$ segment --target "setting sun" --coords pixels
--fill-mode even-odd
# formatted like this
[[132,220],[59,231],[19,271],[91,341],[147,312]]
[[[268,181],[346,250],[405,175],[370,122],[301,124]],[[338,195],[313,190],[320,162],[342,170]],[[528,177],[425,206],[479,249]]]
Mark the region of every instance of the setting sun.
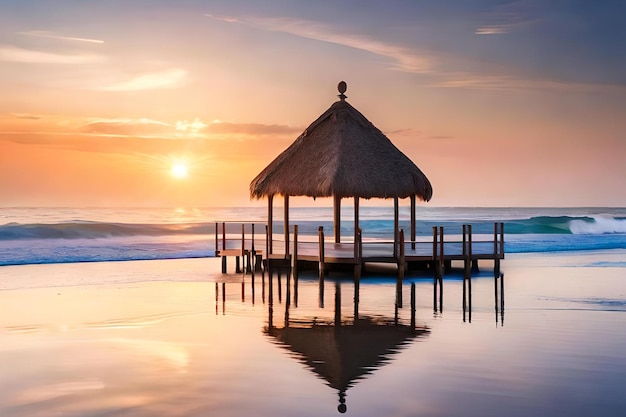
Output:
[[188,173],[188,167],[183,163],[177,163],[172,166],[171,171],[171,175],[175,177],[176,178],[183,178],[187,177]]

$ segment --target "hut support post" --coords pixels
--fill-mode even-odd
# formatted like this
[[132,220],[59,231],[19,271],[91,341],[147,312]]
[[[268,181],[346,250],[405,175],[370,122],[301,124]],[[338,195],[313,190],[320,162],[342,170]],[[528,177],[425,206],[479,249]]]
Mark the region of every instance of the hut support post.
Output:
[[272,236],[273,232],[273,194],[268,195],[268,214],[267,237],[267,255],[273,254],[273,240]]
[[325,307],[324,306],[324,272],[325,268],[324,259],[324,237],[323,226],[319,226],[318,230],[319,248],[319,303],[321,308]]
[[362,265],[362,233],[361,229],[358,229],[356,238],[355,243],[355,260],[354,275],[355,285],[359,285],[361,275]]
[[399,255],[397,261],[398,268],[397,273],[397,278],[396,293],[397,291],[396,300],[396,304],[398,308],[402,308],[403,301],[402,296],[402,288],[405,271],[405,265],[404,242],[404,230],[399,230]]
[[[222,224],[222,250],[225,251],[226,249],[226,226],[224,221]],[[224,254],[222,257],[222,273],[227,273],[227,258]]]
[[333,204],[334,214],[333,219],[334,231],[334,235],[335,243],[340,243],[341,235],[341,197],[334,194],[333,199]]
[[284,199],[284,227],[285,255],[285,259],[288,259],[290,251],[289,244],[289,195],[285,194]]
[[360,232],[359,217],[359,197],[355,195],[354,200],[354,240],[355,244],[354,251],[354,257],[358,259],[358,254],[359,248],[357,248],[357,236],[358,238]]
[[397,258],[398,254],[397,251],[399,232],[399,204],[398,197],[394,197],[394,258]]
[[293,250],[293,265],[292,269],[294,278],[294,283],[297,281],[298,277],[298,225],[294,225]]
[[414,194],[410,196],[410,212],[411,244],[411,249],[415,251],[416,229],[416,197]]

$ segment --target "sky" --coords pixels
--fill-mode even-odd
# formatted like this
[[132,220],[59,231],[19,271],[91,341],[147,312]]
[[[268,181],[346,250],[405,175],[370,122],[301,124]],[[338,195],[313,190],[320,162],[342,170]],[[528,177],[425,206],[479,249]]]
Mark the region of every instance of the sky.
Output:
[[[309,1],[163,0],[54,1],[0,0],[0,206],[125,207],[223,207],[267,204],[249,199],[249,182],[337,99],[337,82],[347,81],[347,101],[360,111],[426,174],[433,186],[432,206],[626,206],[626,24],[626,1],[462,0]],[[295,205],[308,205],[309,199],[296,199]]]

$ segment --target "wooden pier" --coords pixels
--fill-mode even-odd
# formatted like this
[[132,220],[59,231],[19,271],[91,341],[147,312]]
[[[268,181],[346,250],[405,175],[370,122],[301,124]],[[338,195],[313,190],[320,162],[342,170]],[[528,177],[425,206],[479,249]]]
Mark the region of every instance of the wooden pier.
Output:
[[284,235],[283,240],[276,240],[267,231],[267,226],[262,225],[259,233],[259,223],[232,223],[222,222],[215,225],[215,255],[222,258],[222,272],[227,273],[227,257],[235,257],[236,262],[235,272],[239,273],[278,268],[287,269],[297,277],[299,267],[304,264],[317,265],[321,279],[326,272],[337,269],[353,268],[356,281],[360,278],[362,269],[371,263],[395,264],[399,280],[404,276],[405,271],[414,267],[425,266],[433,270],[435,277],[441,276],[452,267],[452,262],[462,262],[465,271],[477,270],[479,260],[489,260],[494,262],[494,271],[499,274],[500,262],[504,257],[504,223],[494,223],[493,236],[482,235],[477,239],[473,234],[471,225],[463,225],[461,233],[445,235],[443,227],[433,227],[432,239],[427,239],[404,241],[404,230],[397,230],[392,241],[374,240],[363,240],[361,229],[356,232],[354,242],[338,242],[326,239],[324,228],[319,226],[317,240],[308,235],[305,241],[298,233],[298,225],[294,225]]

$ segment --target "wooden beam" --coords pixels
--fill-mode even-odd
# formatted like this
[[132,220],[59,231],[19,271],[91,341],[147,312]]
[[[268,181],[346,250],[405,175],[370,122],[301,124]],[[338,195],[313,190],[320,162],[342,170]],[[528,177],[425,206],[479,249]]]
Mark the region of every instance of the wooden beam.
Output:
[[335,195],[333,196],[334,220],[334,237],[336,243],[340,243],[341,235],[341,197]]

